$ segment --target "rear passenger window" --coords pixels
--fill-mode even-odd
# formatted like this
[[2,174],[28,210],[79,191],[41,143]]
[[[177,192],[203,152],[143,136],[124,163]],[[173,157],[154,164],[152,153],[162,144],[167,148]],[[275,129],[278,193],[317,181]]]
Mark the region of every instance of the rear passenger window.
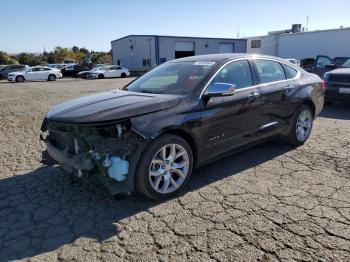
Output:
[[234,84],[236,87],[236,89],[252,86],[253,84],[251,72],[249,64],[247,60],[243,60],[241,61],[233,62],[227,65],[222,69],[219,72],[212,81],[212,83],[217,83],[215,82]]
[[257,67],[258,73],[260,77],[261,83],[268,83],[277,81],[286,80],[284,70],[280,63],[268,60],[256,60],[255,63]]
[[285,65],[283,65],[287,79],[291,79],[295,78],[298,72],[298,71],[289,66]]

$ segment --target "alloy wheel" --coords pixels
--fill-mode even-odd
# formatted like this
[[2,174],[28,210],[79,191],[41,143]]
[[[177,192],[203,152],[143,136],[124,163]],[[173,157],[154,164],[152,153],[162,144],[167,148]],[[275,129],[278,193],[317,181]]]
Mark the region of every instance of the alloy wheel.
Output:
[[310,111],[306,109],[299,114],[296,125],[296,136],[299,141],[302,142],[306,141],[306,140],[309,136],[311,132],[312,126],[312,115]]
[[185,148],[178,144],[167,144],[160,149],[155,155],[152,160],[149,169],[149,177],[150,183],[152,187],[156,192],[164,194],[171,193],[178,189],[184,183],[189,172],[189,164],[190,166],[189,156]]

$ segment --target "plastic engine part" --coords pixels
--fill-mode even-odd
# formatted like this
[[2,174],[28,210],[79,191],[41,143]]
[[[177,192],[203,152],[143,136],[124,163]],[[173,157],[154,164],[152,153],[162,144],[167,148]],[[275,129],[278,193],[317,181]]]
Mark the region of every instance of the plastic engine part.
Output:
[[111,165],[108,167],[108,171],[107,172],[109,177],[113,178],[114,179],[119,182],[124,181],[126,178],[127,173],[128,175],[129,166],[129,162],[120,158],[116,156],[113,156],[109,157],[109,159],[111,161]]

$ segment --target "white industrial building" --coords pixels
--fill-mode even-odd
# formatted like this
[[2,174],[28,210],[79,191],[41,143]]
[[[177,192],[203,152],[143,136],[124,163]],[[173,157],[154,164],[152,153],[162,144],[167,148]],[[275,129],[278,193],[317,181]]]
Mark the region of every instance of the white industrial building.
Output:
[[301,32],[301,26],[295,28],[295,24],[292,29],[280,31],[270,32],[267,36],[249,37],[247,39],[247,53],[255,53],[276,56],[283,58],[294,58],[298,59],[309,58],[314,58],[318,55],[325,55],[331,57],[350,57],[350,28],[344,28],[325,30]]
[[123,66],[132,70],[143,70],[152,68],[164,62],[183,57],[197,55],[219,53],[246,53],[247,39],[241,39],[212,38],[190,37],[169,36],[149,35],[130,35],[111,42],[113,63]]

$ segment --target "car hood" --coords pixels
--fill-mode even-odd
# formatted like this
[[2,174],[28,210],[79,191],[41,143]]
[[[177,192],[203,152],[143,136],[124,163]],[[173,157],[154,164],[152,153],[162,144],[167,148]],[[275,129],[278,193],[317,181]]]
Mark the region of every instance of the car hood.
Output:
[[117,120],[150,113],[171,108],[178,104],[182,97],[177,95],[151,94],[117,90],[103,92],[73,100],[60,104],[48,112],[47,116],[47,120],[52,121],[64,122],[81,124],[86,123],[94,123]]
[[346,74],[346,75],[350,74],[350,68],[339,68],[334,70],[333,70],[328,73],[329,74],[337,74],[341,75],[342,74]]

